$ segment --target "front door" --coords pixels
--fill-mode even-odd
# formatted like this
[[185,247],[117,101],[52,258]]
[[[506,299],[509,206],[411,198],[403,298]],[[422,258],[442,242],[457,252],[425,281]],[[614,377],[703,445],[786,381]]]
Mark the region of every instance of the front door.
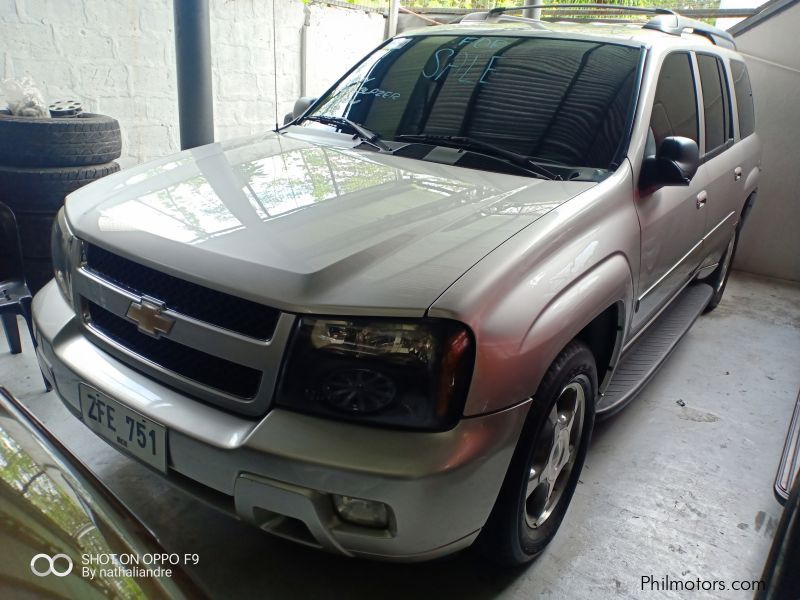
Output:
[[[648,195],[639,196],[636,203],[641,229],[641,260],[638,289],[632,326],[634,332],[647,323],[695,272],[702,256],[702,239],[705,232],[705,170],[701,167],[688,186],[665,186]],[[682,136],[698,141],[698,107],[692,59],[689,52],[673,52],[665,58],[660,71],[650,122],[650,132],[645,154],[654,155],[659,144],[668,136]]]

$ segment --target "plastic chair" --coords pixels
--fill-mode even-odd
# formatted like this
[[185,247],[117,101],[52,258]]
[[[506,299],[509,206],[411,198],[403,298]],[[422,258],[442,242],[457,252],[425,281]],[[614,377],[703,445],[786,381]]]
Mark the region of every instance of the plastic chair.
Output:
[[[0,203],[0,316],[8,343],[12,354],[19,354],[22,350],[21,341],[17,321],[17,315],[22,315],[27,324],[34,347],[37,346],[33,328],[31,307],[32,297],[25,279],[20,239],[14,214],[7,205]],[[50,392],[51,386],[43,374],[46,389]]]

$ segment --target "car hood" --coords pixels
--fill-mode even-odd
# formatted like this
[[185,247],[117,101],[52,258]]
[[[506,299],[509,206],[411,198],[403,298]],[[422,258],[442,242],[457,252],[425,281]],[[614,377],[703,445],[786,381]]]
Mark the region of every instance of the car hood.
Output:
[[113,252],[181,278],[293,312],[365,313],[392,315],[421,315],[463,273],[510,237],[562,203],[596,184],[589,182],[561,182],[487,172],[389,155],[356,148],[350,137],[331,132],[293,127],[290,134],[270,134],[192,149],[109,176],[70,195],[66,204],[67,221],[79,237]]

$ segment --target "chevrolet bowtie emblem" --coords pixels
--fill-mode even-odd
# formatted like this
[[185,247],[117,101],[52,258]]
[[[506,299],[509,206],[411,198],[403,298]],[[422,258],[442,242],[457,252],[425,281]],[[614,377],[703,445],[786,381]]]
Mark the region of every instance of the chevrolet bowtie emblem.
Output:
[[164,307],[162,303],[145,298],[143,298],[139,301],[132,301],[126,313],[126,317],[136,323],[138,331],[157,338],[161,336],[169,333],[175,322],[174,319],[163,314]]

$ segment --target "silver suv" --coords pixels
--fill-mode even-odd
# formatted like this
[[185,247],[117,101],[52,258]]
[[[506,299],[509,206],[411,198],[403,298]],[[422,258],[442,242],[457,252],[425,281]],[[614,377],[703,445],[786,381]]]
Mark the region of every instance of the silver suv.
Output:
[[634,398],[699,314],[714,308],[722,297],[741,226],[758,188],[760,150],[747,71],[728,34],[674,14],[659,14],[646,24],[547,24],[509,16],[500,10],[468,16],[461,23],[401,34],[369,54],[318,100],[300,100],[288,124],[276,132],[190,150],[113,175],[70,195],[53,231],[55,279],[34,298],[39,362],[66,406],[96,434],[192,493],[271,533],[341,554],[396,560],[430,559],[476,544],[501,564],[521,564],[537,556],[556,533],[574,492],[596,417],[617,411]]

